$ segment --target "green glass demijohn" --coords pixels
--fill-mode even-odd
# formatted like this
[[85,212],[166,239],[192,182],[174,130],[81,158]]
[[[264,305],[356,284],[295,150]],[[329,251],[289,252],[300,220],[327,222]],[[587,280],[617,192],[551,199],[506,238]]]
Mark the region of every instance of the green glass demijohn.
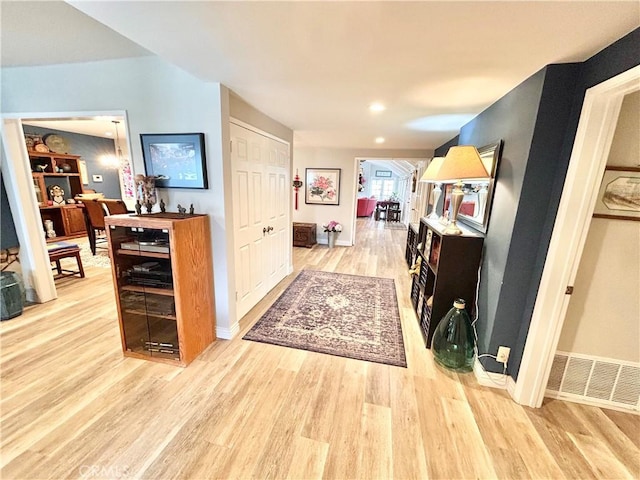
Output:
[[436,362],[449,369],[461,372],[467,372],[472,371],[474,351],[474,343],[471,322],[468,314],[465,309],[465,300],[461,299],[455,299],[453,306],[449,311],[442,319],[435,330],[432,342],[432,348]]

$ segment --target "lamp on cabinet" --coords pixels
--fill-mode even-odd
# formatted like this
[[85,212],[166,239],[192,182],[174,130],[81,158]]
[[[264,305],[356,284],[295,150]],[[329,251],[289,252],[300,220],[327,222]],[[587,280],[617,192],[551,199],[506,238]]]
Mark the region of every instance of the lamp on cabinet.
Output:
[[442,191],[441,187],[441,183],[431,182],[433,181],[429,179],[440,169],[440,167],[445,158],[443,157],[434,157],[429,164],[423,175],[420,180],[422,182],[430,182],[434,183],[430,196],[431,196],[432,209],[430,213],[427,218],[429,218],[437,220],[439,217],[436,210],[437,205]]
[[459,235],[463,233],[457,225],[457,217],[465,193],[462,191],[463,181],[480,180],[489,178],[489,174],[486,169],[475,146],[469,145],[451,147],[445,157],[438,157],[434,158],[420,180],[422,181],[436,183],[453,183],[454,187],[451,196],[451,221],[444,233],[448,235]]

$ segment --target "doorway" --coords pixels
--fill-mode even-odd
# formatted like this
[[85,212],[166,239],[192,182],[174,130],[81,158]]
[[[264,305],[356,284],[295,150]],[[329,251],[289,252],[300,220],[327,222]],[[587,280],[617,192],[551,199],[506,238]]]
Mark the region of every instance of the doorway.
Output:
[[521,404],[533,407],[541,407],[569,302],[571,288],[575,279],[585,243],[600,184],[605,168],[623,100],[627,94],[640,90],[640,65],[587,90],[562,195],[533,313],[517,381],[512,394],[514,400]]
[[[111,120],[115,118],[121,121],[119,134],[121,151],[130,160],[130,148],[127,124],[126,111],[110,111],[108,112],[56,113],[34,113],[3,116],[2,137],[6,159],[2,164],[2,172],[11,209],[14,214],[14,225],[21,248],[20,258],[29,301],[41,303],[55,299],[58,295],[50,268],[50,264],[44,235],[40,207],[34,188],[31,164],[26,146],[23,122],[57,122],[82,121],[90,123],[104,121],[114,132]],[[118,155],[112,146],[111,155]],[[103,133],[107,131],[103,125],[101,129]]]
[[418,181],[419,175],[426,165],[426,159],[420,158],[392,158],[370,157],[355,157],[356,177],[356,210],[352,230],[353,234],[352,245],[356,240],[356,233],[355,222],[357,217],[367,217],[376,218],[375,206],[377,202],[392,199],[400,204],[399,224],[406,226],[410,222],[414,222],[417,216],[416,212],[424,202],[424,190]]

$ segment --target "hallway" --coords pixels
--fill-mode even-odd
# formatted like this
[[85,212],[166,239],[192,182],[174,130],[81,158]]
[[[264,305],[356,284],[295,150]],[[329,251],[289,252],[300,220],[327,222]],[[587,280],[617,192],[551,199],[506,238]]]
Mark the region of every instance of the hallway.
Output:
[[[404,256],[406,231],[384,228],[384,223],[365,218],[357,220],[356,246],[328,249],[326,245],[293,249],[294,271],[241,320],[241,334],[231,341],[218,340],[186,369],[122,357],[110,269],[88,266],[86,279],[64,283],[59,300],[28,308],[22,316],[0,324],[2,397],[1,476],[6,479],[65,478],[359,478],[636,478],[640,471],[639,416],[552,400],[537,410],[520,407],[502,390],[480,387],[472,374],[458,375],[437,367],[423,342],[409,298],[410,281]],[[243,335],[302,268],[395,278],[408,364],[407,369],[241,340]]]

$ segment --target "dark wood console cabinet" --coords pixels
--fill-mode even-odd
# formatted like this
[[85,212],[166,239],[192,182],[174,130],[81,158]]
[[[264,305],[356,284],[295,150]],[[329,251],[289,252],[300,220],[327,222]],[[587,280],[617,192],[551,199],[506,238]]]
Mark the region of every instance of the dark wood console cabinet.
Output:
[[478,271],[482,255],[484,237],[470,229],[464,229],[462,235],[444,235],[444,226],[437,221],[421,218],[416,244],[416,258],[420,257],[422,261],[419,275],[415,275],[412,282],[411,299],[416,312],[427,348],[431,347],[432,336],[438,323],[451,308],[456,297],[466,300],[468,314],[473,317]]

